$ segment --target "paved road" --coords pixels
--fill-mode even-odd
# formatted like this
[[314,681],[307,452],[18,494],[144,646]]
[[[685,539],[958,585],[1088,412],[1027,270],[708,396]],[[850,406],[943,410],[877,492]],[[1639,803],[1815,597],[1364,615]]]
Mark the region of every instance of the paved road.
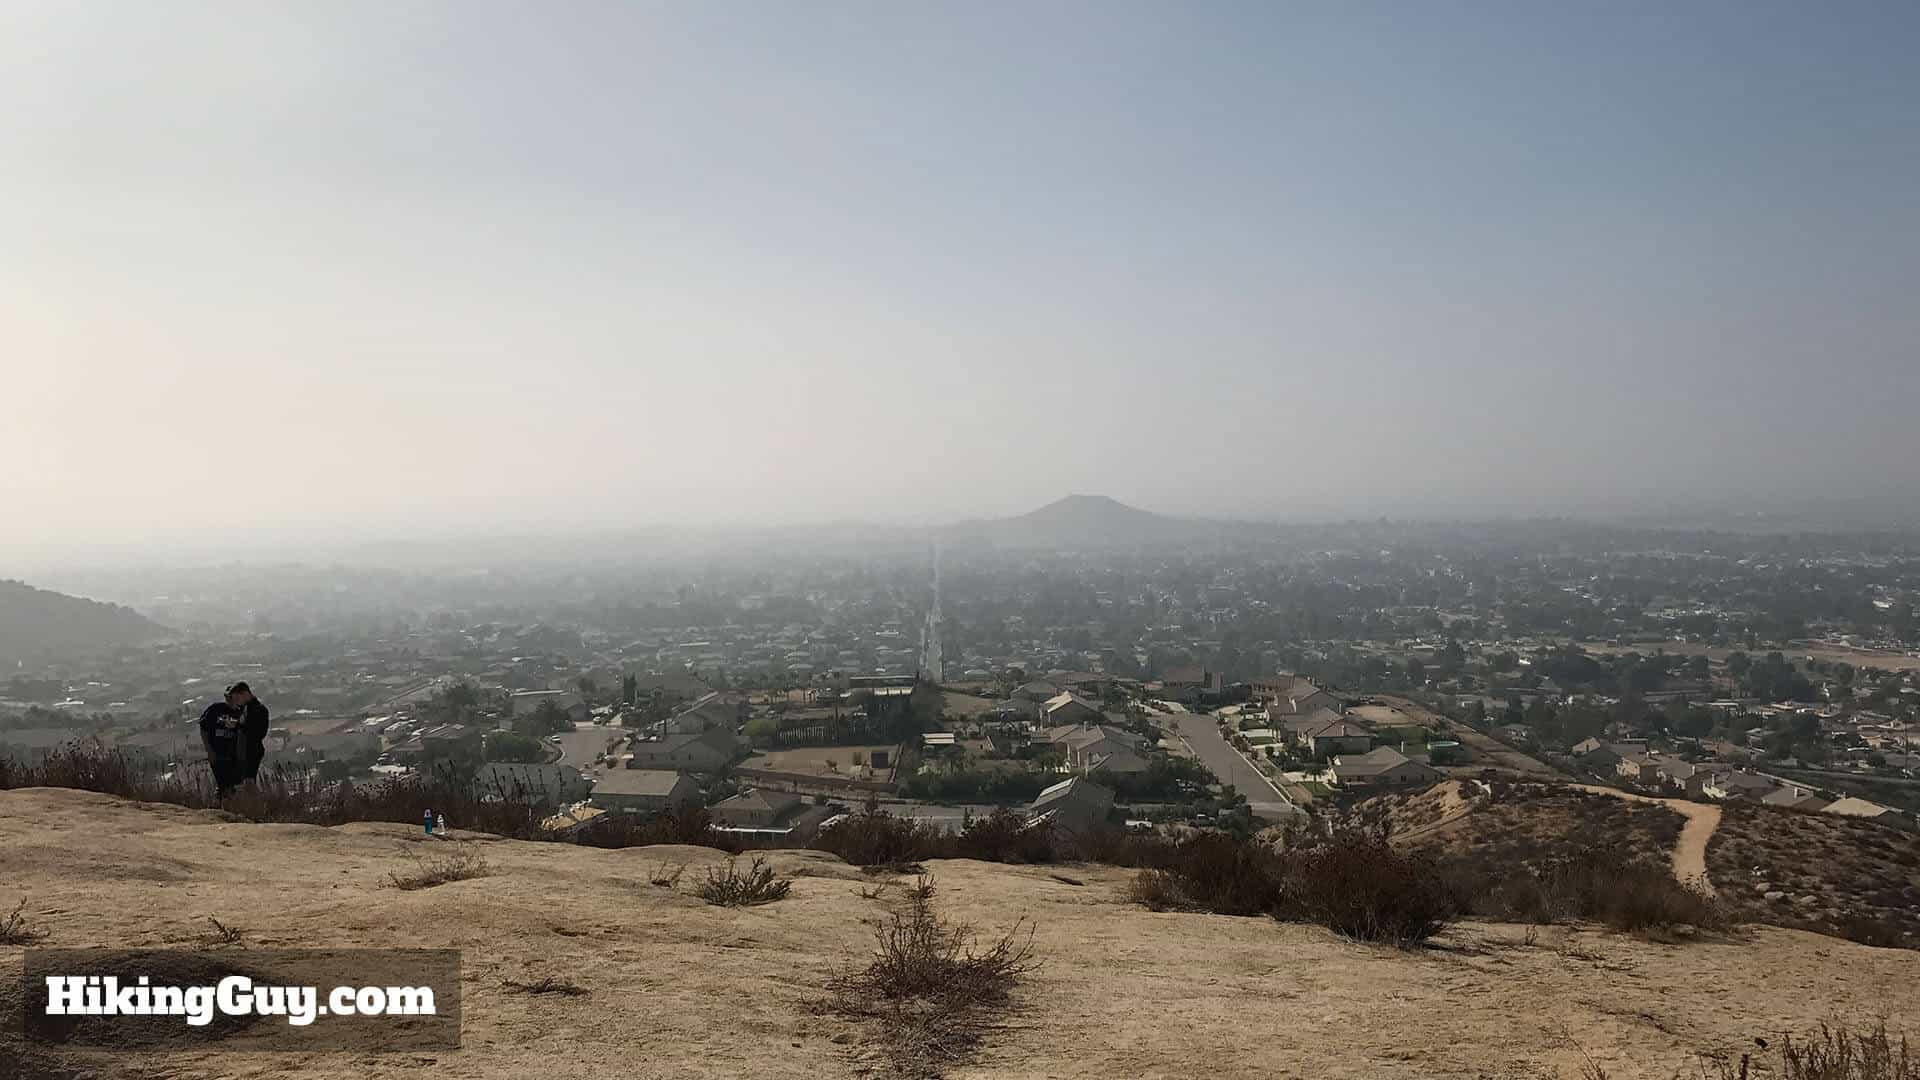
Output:
[[556,764],[566,764],[583,769],[591,767],[595,756],[605,749],[608,743],[616,738],[624,737],[629,732],[619,727],[584,724],[574,730],[558,734],[561,756],[556,760]]
[[1176,703],[1165,703],[1175,711],[1172,718],[1176,732],[1198,760],[1214,772],[1224,784],[1229,784],[1246,797],[1255,816],[1267,820],[1284,820],[1300,812],[1291,801],[1227,742],[1212,716],[1190,713]]

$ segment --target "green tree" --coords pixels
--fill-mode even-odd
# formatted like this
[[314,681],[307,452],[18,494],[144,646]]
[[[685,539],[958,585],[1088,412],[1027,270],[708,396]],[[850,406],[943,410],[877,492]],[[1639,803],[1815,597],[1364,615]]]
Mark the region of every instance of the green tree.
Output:
[[513,731],[496,731],[486,734],[483,754],[485,760],[491,762],[536,763],[545,761],[547,756],[546,746],[539,738]]
[[532,712],[515,718],[512,725],[514,731],[537,738],[574,729],[575,725],[567,713],[549,701],[544,701]]

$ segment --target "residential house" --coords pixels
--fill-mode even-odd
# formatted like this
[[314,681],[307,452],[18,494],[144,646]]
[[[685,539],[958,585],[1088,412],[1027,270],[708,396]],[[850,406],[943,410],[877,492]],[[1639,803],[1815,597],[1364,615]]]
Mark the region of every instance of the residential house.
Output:
[[718,771],[731,763],[736,755],[737,743],[735,733],[729,728],[713,728],[699,732],[689,732],[669,735],[657,741],[636,741],[631,744],[630,769],[667,768],[698,772]]
[[1759,801],[1766,805],[1784,808],[1815,812],[1823,810],[1830,805],[1829,801],[1817,795],[1808,789],[1794,785],[1783,785],[1763,796]]
[[1355,788],[1401,786],[1433,783],[1441,779],[1442,774],[1427,764],[1410,759],[1391,747],[1381,746],[1362,754],[1336,756],[1328,773],[1332,783],[1337,786]]
[[1086,834],[1106,822],[1115,800],[1111,790],[1083,777],[1074,777],[1045,788],[1027,808],[1032,820],[1070,836]]
[[550,704],[578,720],[586,719],[586,708],[580,694],[574,690],[539,689],[516,691],[508,695],[508,716],[521,716],[531,714],[544,704]]
[[717,803],[710,808],[710,813],[717,822],[735,828],[769,829],[780,827],[786,819],[798,812],[805,803],[800,796],[792,793],[756,788],[746,790]]
[[587,799],[592,787],[578,769],[570,765],[552,764],[490,762],[481,766],[474,776],[473,787],[483,801],[504,801],[540,807],[565,806]]
[[1063,692],[1043,703],[1043,720],[1050,726],[1057,727],[1071,724],[1098,723],[1105,718],[1096,704],[1071,692]]
[[1709,770],[1700,765],[1673,758],[1659,759],[1656,770],[1659,785],[1685,797],[1698,798],[1702,796],[1705,782],[1709,775]]
[[1049,681],[1036,679],[1016,688],[1012,696],[1036,703],[1042,703],[1059,695],[1062,691],[1061,687]]
[[[1356,722],[1336,718],[1302,732],[1301,742],[1315,757],[1328,757],[1341,754],[1354,755],[1366,753],[1372,746],[1374,735],[1372,730]],[[1322,710],[1314,715],[1324,714],[1327,710]]]
[[1778,786],[1772,779],[1742,770],[1730,770],[1713,774],[1702,784],[1702,793],[1708,798],[1717,800],[1738,799],[1757,801],[1762,799]]
[[686,774],[671,770],[632,768],[606,771],[594,784],[589,799],[590,804],[610,812],[650,813],[688,806],[698,806],[702,798],[698,784]]
[[1322,709],[1338,713],[1344,711],[1344,703],[1337,697],[1305,680],[1297,680],[1286,695],[1276,698],[1269,710],[1271,714],[1281,716],[1306,716]]
[[1285,733],[1286,741],[1308,751],[1312,745],[1309,737],[1312,732],[1342,721],[1341,715],[1333,710],[1322,708],[1303,715],[1276,713],[1269,708],[1269,725]]
[[677,713],[664,722],[665,734],[699,733],[714,728],[724,728],[729,731],[736,730],[742,717],[740,704],[725,700],[719,692],[710,692],[686,708]]
[[427,760],[437,760],[470,756],[477,759],[481,752],[483,732],[476,727],[453,723],[444,723],[426,727],[417,732],[414,738],[419,744],[421,757]]
[[1620,756],[1615,766],[1616,775],[1625,781],[1644,787],[1661,787],[1660,769],[1663,763],[1660,759],[1645,754],[1629,753]]
[[1095,723],[1063,725],[1049,729],[1041,738],[1062,756],[1064,764],[1069,771],[1085,773],[1100,769],[1115,773],[1135,773],[1147,771],[1151,763],[1142,752],[1143,740],[1129,731],[1113,726]]
[[1828,805],[1820,812],[1872,821],[1907,831],[1916,831],[1918,827],[1914,817],[1902,814],[1888,807],[1855,797],[1845,797]]

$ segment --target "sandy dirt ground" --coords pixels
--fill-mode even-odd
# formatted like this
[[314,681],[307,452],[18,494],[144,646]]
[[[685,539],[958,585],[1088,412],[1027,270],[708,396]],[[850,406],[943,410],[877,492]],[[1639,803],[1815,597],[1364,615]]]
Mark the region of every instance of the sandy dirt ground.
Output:
[[[814,1009],[830,976],[866,954],[886,901],[862,897],[862,874],[819,852],[776,853],[776,865],[797,878],[789,900],[753,909],[721,909],[648,881],[658,867],[686,862],[690,880],[724,857],[702,848],[608,850],[470,838],[492,866],[491,875],[406,893],[382,884],[414,851],[463,841],[429,841],[403,825],[258,825],[83,793],[40,789],[0,793],[0,879],[54,946],[205,947],[209,914],[243,930],[251,947],[437,947],[463,950],[463,1047],[434,1053],[222,1053],[205,1049],[70,1061],[100,1078],[532,1077],[789,1077],[810,1080],[867,1075],[877,1060],[851,1029]],[[1672,1077],[1699,1051],[1735,1048],[1834,1018],[1886,1018],[1894,1028],[1920,1035],[1913,955],[1787,930],[1757,928],[1728,939],[1668,945],[1582,929],[1548,928],[1530,942],[1520,927],[1466,923],[1417,953],[1354,945],[1319,929],[1258,919],[1148,912],[1124,901],[1125,871],[933,862],[938,904],[949,915],[993,932],[1025,920],[1044,964],[1018,996],[1019,1009],[955,1078],[1579,1077],[1585,1051],[1614,1078]],[[508,993],[502,980],[567,976],[591,992],[579,998]],[[19,1051],[17,1018],[0,1017],[0,1054]],[[0,964],[17,963],[19,948],[0,945]]]
[[1578,790],[1664,806],[1684,816],[1687,820],[1678,838],[1672,856],[1674,875],[1684,883],[1697,884],[1710,896],[1715,891],[1707,871],[1706,854],[1708,845],[1721,820],[1721,807],[1679,799],[1658,798],[1595,785],[1571,785]]

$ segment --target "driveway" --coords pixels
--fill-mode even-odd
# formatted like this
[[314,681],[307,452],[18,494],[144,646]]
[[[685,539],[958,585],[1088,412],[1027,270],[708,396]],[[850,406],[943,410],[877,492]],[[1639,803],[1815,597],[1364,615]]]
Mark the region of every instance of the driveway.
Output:
[[1227,742],[1212,716],[1191,713],[1176,703],[1163,703],[1172,706],[1171,720],[1175,731],[1197,759],[1214,773],[1225,784],[1229,784],[1246,797],[1255,816],[1270,821],[1286,820],[1299,813],[1298,808],[1272,783]]

